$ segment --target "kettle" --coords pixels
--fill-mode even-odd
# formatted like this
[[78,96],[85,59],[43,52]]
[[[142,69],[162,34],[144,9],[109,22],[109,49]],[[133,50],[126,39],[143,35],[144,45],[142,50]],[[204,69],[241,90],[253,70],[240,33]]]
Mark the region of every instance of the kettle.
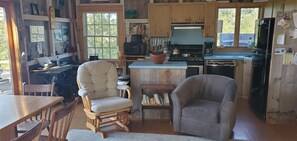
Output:
[[179,49],[178,48],[174,48],[173,51],[172,55],[173,54],[174,55],[179,55],[180,53]]

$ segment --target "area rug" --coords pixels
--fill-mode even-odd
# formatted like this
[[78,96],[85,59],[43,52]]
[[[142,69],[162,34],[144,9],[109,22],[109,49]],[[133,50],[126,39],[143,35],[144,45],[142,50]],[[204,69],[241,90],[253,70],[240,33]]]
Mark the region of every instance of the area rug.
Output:
[[89,130],[77,129],[71,129],[68,133],[67,137],[68,141],[214,141],[212,140],[206,139],[198,137],[187,136],[181,135],[175,135],[157,134],[142,133],[122,132],[113,132],[109,134],[107,138],[103,139],[97,134]]

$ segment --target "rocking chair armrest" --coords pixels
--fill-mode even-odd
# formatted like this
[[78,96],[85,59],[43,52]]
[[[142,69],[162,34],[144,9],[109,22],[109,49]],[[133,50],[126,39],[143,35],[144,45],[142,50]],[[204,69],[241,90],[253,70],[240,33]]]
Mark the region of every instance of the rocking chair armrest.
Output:
[[90,92],[85,89],[79,89],[78,94],[78,95],[82,97],[89,94],[89,93]]
[[119,85],[118,84],[117,89],[120,90],[120,95],[121,97],[124,96],[125,93],[122,94],[122,92],[123,92],[127,91],[128,97],[128,99],[131,99],[131,87],[127,85]]
[[78,93],[81,97],[83,102],[84,108],[89,110],[90,112],[91,110],[91,99],[89,97],[89,92],[83,89],[80,89],[78,92]]

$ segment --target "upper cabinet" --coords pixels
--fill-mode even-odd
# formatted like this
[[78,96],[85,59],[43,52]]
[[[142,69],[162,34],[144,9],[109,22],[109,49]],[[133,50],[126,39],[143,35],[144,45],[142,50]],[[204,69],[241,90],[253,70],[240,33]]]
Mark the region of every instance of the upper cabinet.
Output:
[[207,3],[206,5],[205,3],[204,22],[204,29],[203,36],[206,38],[211,38],[215,37],[216,31],[216,12],[217,14],[216,4],[214,3]]
[[215,37],[215,32],[216,14],[216,4],[214,3],[206,3],[208,4],[202,3],[187,3],[179,4],[181,3],[167,4],[161,4],[157,3],[159,4],[149,4],[148,13],[148,20],[150,35],[152,37],[170,37],[171,29],[171,23],[182,23],[187,22],[185,23],[204,22],[205,24],[204,37]]
[[171,25],[170,16],[170,6],[167,4],[150,4],[148,8],[148,18],[149,30],[150,36],[155,37],[169,37],[170,35],[170,23]]
[[204,20],[204,4],[174,4],[172,5],[171,6],[172,10],[171,14],[172,12],[171,22],[203,22]]

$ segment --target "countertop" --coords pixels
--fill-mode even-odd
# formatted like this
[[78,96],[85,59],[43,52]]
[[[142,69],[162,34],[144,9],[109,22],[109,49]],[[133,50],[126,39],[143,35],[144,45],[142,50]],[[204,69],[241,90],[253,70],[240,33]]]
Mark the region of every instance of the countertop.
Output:
[[145,68],[152,69],[150,68],[159,69],[187,69],[187,65],[186,62],[166,62],[162,64],[155,64],[151,62],[134,62],[128,66],[130,67],[128,68],[132,69],[136,69],[134,68],[140,69]]
[[204,59],[211,59],[226,60],[252,60],[252,55],[250,54],[215,54],[211,56],[204,56]]

